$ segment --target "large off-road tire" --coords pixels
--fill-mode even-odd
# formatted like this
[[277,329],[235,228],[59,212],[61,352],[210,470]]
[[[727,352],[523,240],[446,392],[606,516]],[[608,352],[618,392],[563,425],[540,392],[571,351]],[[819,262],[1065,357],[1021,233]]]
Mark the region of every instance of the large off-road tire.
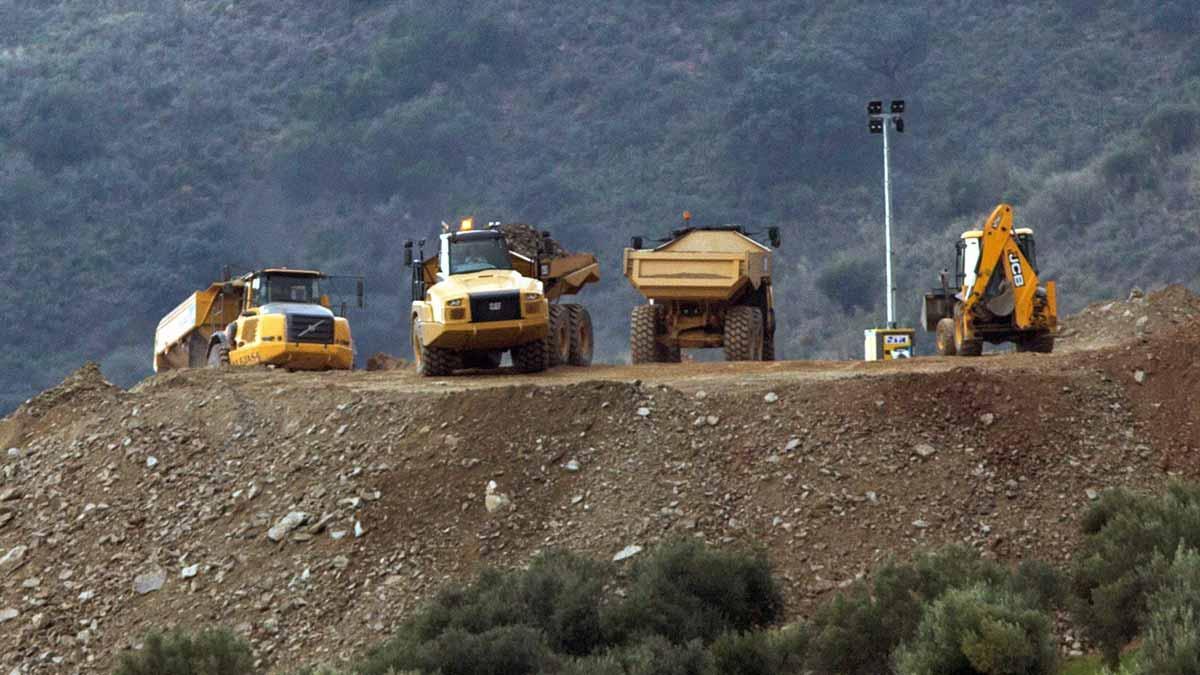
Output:
[[571,337],[571,324],[569,312],[565,305],[550,305],[549,310],[549,325],[547,337],[544,342],[546,350],[546,367],[553,367],[567,363],[570,357]]
[[462,355],[456,351],[424,345],[421,339],[420,322],[414,320],[411,329],[411,339],[413,351],[414,364],[418,373],[423,376],[445,376],[462,367]]
[[965,322],[963,319],[961,306],[956,306],[954,310],[953,325],[954,323],[954,345],[956,353],[960,356],[972,357],[981,356],[983,349],[983,341],[978,339],[967,339],[963,333],[962,328]]
[[206,364],[208,368],[220,368],[230,365],[228,346],[223,343],[219,342],[210,346],[207,355]]
[[762,361],[763,351],[763,322],[761,310],[755,307],[743,306],[734,306],[726,312],[723,338],[726,361]]
[[589,312],[583,306],[576,304],[564,305],[568,312],[570,331],[570,344],[568,361],[570,365],[584,367],[591,365],[593,357],[594,345],[592,324]]
[[1016,342],[1017,352],[1052,353],[1054,348],[1055,338],[1053,334],[1048,332],[1043,332],[1021,339]]
[[955,324],[953,318],[945,317],[938,321],[935,332],[935,343],[938,354],[944,356],[953,356],[957,353],[955,339]]
[[540,339],[531,342],[516,346],[511,349],[511,353],[514,369],[522,373],[530,373],[541,372],[547,368],[547,355],[546,339]]
[[658,362],[658,351],[656,337],[659,307],[647,304],[636,307],[632,310],[630,322],[630,340],[631,360],[633,364],[649,363]]

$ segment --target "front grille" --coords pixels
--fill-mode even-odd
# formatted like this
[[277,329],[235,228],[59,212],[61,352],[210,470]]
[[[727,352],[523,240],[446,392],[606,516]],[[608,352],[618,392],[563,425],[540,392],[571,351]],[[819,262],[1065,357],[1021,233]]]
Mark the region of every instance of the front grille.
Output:
[[290,315],[288,319],[288,342],[327,344],[333,343],[333,319],[328,317],[314,316]]
[[469,295],[472,322],[484,322],[513,320],[520,319],[520,300],[519,293],[515,291],[497,291],[477,293]]

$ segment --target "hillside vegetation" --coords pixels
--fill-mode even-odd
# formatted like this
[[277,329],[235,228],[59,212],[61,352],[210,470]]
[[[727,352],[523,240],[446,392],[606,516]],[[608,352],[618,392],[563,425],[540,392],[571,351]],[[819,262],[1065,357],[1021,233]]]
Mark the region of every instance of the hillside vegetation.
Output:
[[784,226],[776,283],[782,303],[781,350],[786,357],[854,357],[861,329],[882,320],[880,143],[865,130],[866,99],[902,96],[909,101],[908,129],[894,147],[901,316],[915,321],[918,295],[953,258],[952,239],[1000,199],[1015,202],[1020,222],[1040,228],[1042,267],[1059,285],[1068,310],[1139,285],[1178,281],[1197,286],[1197,142],[1200,136],[1200,5],[1190,1],[1026,2],[1022,6],[899,2],[758,3],[481,1],[472,3],[155,0],[0,2],[0,233],[6,265],[1,266],[0,409],[8,409],[89,359],[102,359],[106,373],[124,385],[147,374],[155,322],[188,293],[212,280],[223,265],[300,264],[368,276],[370,309],[354,316],[360,351],[406,352],[407,328],[400,242],[434,234],[436,223],[466,215],[539,223],[572,248],[596,251],[605,263],[606,281],[584,298],[595,314],[601,355],[623,358],[628,310],[637,300],[614,264],[631,234],[660,235],[688,208],[702,221]]

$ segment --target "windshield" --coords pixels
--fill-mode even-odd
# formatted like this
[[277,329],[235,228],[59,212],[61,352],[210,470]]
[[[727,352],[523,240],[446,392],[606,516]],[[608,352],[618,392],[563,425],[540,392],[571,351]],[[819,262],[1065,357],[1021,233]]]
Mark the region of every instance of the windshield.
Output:
[[259,301],[260,305],[276,302],[318,303],[320,299],[319,277],[307,276],[273,274],[264,278],[260,290]]
[[490,238],[462,239],[450,242],[450,275],[462,274],[495,269],[511,270],[511,261],[504,240],[499,237],[488,237]]

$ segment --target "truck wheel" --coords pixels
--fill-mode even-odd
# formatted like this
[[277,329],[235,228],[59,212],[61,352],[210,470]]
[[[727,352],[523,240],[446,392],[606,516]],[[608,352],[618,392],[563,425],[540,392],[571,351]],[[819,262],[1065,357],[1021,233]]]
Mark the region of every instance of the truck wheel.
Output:
[[210,346],[207,357],[207,368],[220,368],[229,365],[229,348],[223,343],[219,343]]
[[953,319],[947,317],[939,320],[936,326],[935,335],[936,348],[939,355],[946,356],[953,356],[956,354],[955,335],[955,324]]
[[1053,334],[1048,332],[1043,332],[1018,340],[1016,344],[1017,350],[1019,352],[1052,353],[1054,346],[1055,338]]
[[568,362],[570,357],[571,337],[571,323],[569,313],[565,305],[550,305],[549,310],[548,333],[544,342],[546,350],[546,367],[554,367]]
[[533,373],[545,370],[547,366],[547,350],[545,338],[512,347],[511,352],[514,368],[520,373]]
[[569,304],[565,306],[568,312],[570,331],[570,345],[568,362],[573,366],[589,367],[592,363],[594,347],[592,322],[589,313],[583,306],[576,304]]
[[658,351],[656,347],[657,306],[651,305],[642,305],[632,309],[630,325],[630,339],[631,359],[633,364],[650,363],[658,361]]
[[462,366],[462,359],[460,354],[450,350],[424,345],[420,335],[420,322],[415,320],[412,324],[411,335],[415,367],[418,373],[423,376],[442,376],[449,375],[455,370]]
[[757,361],[763,358],[763,327],[761,310],[755,307],[737,306],[729,309],[726,313],[723,338],[726,361]]

